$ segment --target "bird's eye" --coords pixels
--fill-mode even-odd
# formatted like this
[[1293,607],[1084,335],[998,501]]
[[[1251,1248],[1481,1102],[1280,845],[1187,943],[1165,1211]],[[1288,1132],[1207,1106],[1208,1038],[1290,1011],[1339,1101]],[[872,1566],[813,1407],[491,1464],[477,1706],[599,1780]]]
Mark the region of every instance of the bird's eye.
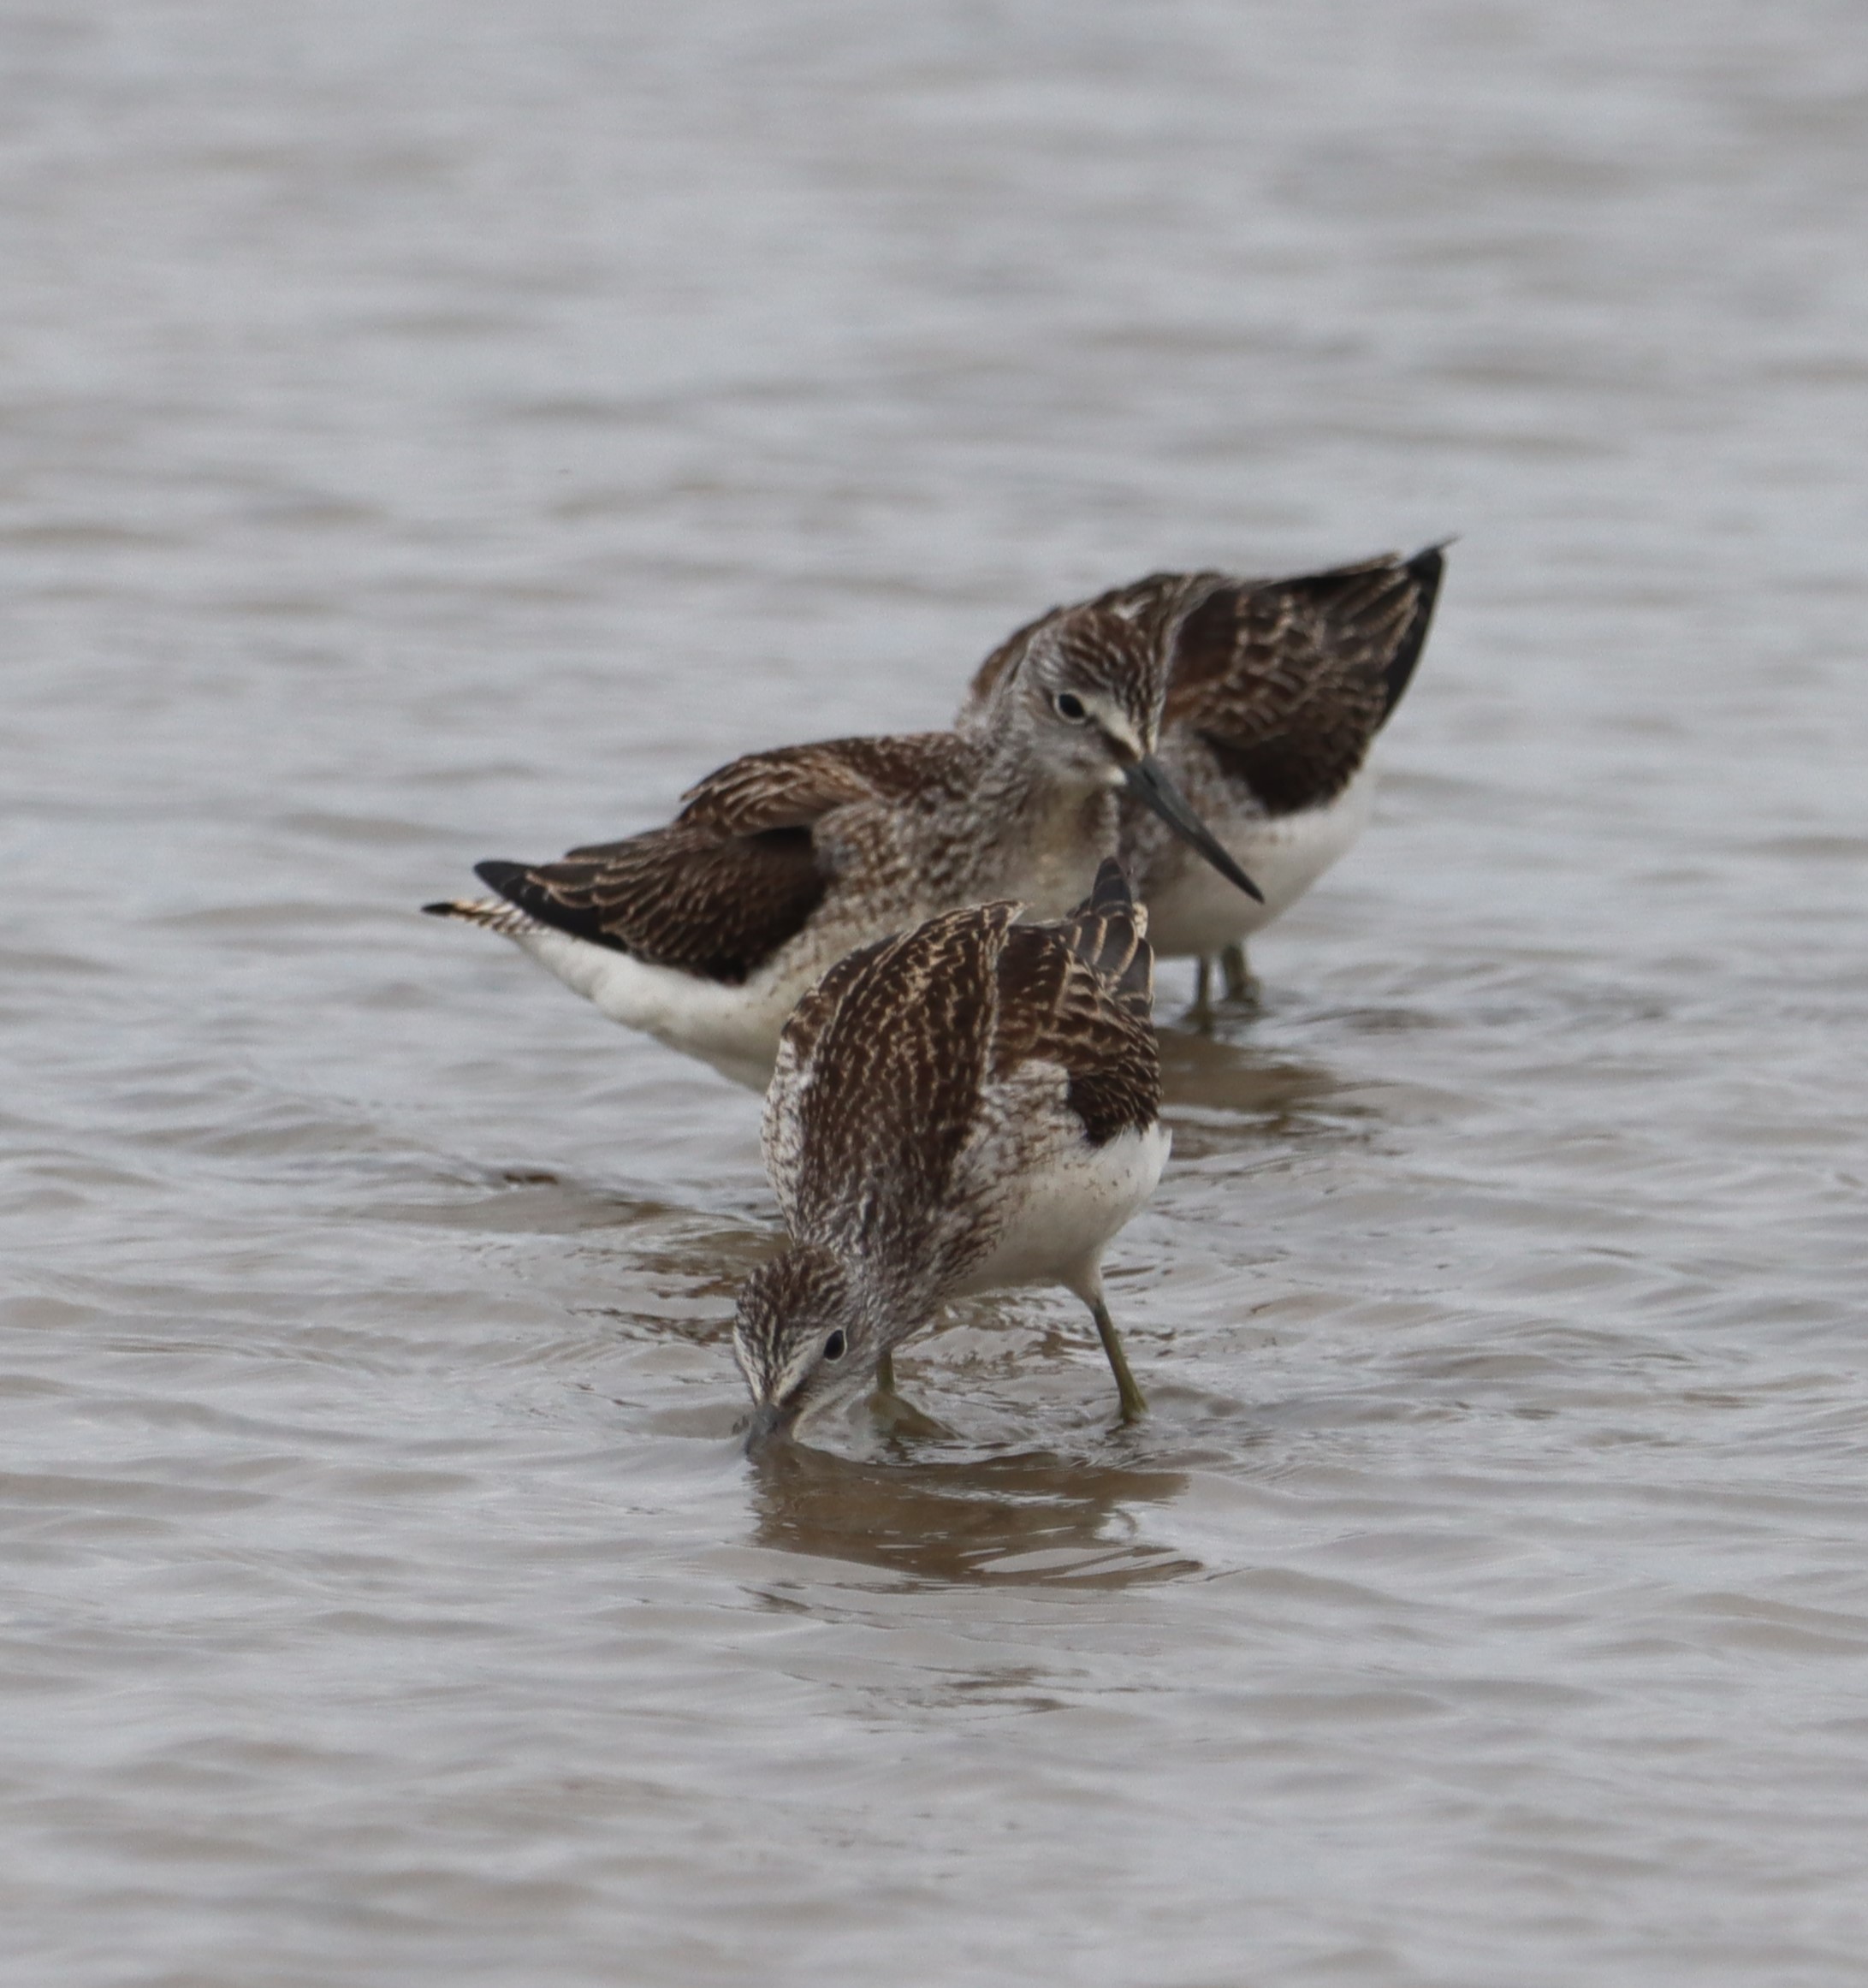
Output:
[[832,1333],[826,1341],[822,1356],[827,1361],[839,1361],[845,1356],[847,1349],[846,1337],[843,1330],[838,1329]]
[[1072,723],[1082,722],[1087,716],[1087,709],[1082,700],[1074,694],[1067,691],[1058,693],[1053,699],[1054,708],[1059,715]]

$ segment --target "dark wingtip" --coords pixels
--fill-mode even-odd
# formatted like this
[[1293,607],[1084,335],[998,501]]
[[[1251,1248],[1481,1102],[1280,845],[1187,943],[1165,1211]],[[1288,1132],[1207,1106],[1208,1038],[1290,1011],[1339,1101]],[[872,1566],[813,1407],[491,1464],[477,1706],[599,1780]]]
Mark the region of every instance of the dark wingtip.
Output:
[[1110,855],[1101,861],[1086,909],[1098,914],[1106,914],[1113,911],[1132,908],[1135,901],[1131,885],[1124,867],[1118,858]]
[[1405,633],[1384,672],[1386,693],[1382,719],[1385,723],[1408,689],[1427,638],[1445,567],[1444,550],[1456,540],[1451,537],[1424,548],[1403,564],[1418,589],[1414,610]]
[[1423,548],[1403,563],[1405,569],[1424,590],[1437,589],[1444,571],[1446,549],[1457,542],[1456,537],[1450,537]]
[[508,901],[517,904],[521,902],[513,887],[523,883],[529,876],[528,866],[513,862],[498,859],[489,859],[475,864],[475,873],[487,886]]
[[[497,896],[535,923],[596,945],[626,952],[627,947],[604,925],[606,913],[599,907],[566,902],[536,867],[495,858],[475,864],[475,874]],[[515,929],[503,923],[495,929],[507,930]],[[726,979],[725,974],[709,976]]]
[[444,900],[428,903],[418,907],[424,914],[439,917],[452,917],[454,913],[454,905],[450,901]]
[[1090,895],[1072,915],[1076,928],[1071,944],[1077,955],[1106,982],[1118,997],[1141,1000],[1145,1015],[1152,1001],[1153,957],[1145,937],[1146,914],[1136,904],[1125,868],[1117,858],[1103,858]]

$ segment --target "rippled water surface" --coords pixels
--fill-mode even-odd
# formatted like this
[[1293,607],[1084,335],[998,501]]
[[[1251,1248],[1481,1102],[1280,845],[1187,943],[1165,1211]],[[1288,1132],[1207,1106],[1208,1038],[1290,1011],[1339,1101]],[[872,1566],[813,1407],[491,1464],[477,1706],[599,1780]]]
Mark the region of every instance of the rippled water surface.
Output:
[[[38,1985],[1106,1985],[1106,1988],[1847,1983],[1868,1979],[1868,1336],[1863,1330],[1868,821],[1868,25],[1853,4],[1035,4],[437,0],[9,0],[0,10],[0,541],[5,578],[0,1387],[6,1507],[0,1885],[16,1979]],[[853,1428],[755,1475],[734,1452],[730,1293],[775,1234],[750,1097],[605,1023],[504,946],[414,915],[488,854],[534,857],[652,822],[700,772],[759,745],[942,722],[976,659],[1035,610],[1161,566],[1289,569],[1462,534],[1367,840],[1255,952],[1266,1000],[1204,1040],[1177,1021],[1191,974],[1162,975],[1175,1161],[1114,1255],[1113,1296],[1155,1413],[1112,1433],[1106,1374],[1070,1300],[1044,1293],[970,1305],[902,1368],[954,1438],[892,1445]]]

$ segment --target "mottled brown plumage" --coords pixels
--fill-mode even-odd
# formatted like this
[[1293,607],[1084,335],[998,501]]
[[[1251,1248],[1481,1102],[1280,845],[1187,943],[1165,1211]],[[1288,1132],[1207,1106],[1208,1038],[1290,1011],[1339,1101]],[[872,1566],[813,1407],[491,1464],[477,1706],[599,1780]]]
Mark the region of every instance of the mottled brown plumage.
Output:
[[[1199,814],[1264,889],[1262,905],[1210,893],[1143,810],[1124,804],[1121,847],[1151,912],[1153,940],[1161,954],[1234,952],[1244,974],[1237,942],[1290,905],[1355,840],[1369,795],[1361,776],[1372,742],[1408,687],[1426,639],[1444,569],[1444,550],[1432,547],[1406,561],[1390,555],[1296,578],[1254,582],[1213,573],[1154,574],[1100,596],[1091,605],[1136,630],[1136,648],[1165,651],[1169,671],[1159,757]],[[974,679],[970,698],[988,696],[1024,641],[1069,608],[1029,626],[989,656]]]
[[[1100,1146],[1125,1130],[1144,1130],[1158,1117],[1160,1095],[1158,1058],[1153,1052],[1153,952],[1142,937],[1147,914],[1134,908],[1120,871],[1112,863],[1100,880],[1098,891],[1067,928],[1070,943],[1059,945],[1050,929],[1015,927],[1007,934],[998,966],[999,1010],[990,1072],[1004,1080],[1028,1059],[1058,1064],[1068,1073],[1067,1101],[1092,1145]],[[1121,881],[1121,898],[1112,897],[1110,872]]]
[[896,738],[840,739],[755,754],[721,768],[691,791],[673,822],[619,841],[584,846],[551,863],[482,863],[477,873],[521,917],[507,919],[478,901],[426,907],[504,932],[606,1013],[763,1089],[781,1025],[802,992],[851,948],[952,907],[1011,896],[1052,917],[1079,899],[1118,837],[1117,790],[1126,783],[1230,874],[1229,887],[1254,888],[1194,819],[1151,757],[1165,685],[1165,658],[1128,619],[1094,604],[1054,615],[1026,636],[989,691],[955,731]]
[[[1021,926],[1014,902],[953,911],[845,958],[803,1000],[785,1030],[764,1120],[767,1163],[795,1249],[754,1279],[742,1300],[737,1347],[757,1403],[791,1414],[867,1385],[880,1360],[951,1297],[1007,1282],[1066,1281],[1106,1324],[1097,1267],[1103,1245],[1152,1187],[1165,1154],[1145,911],[1135,905],[1118,864],[1105,863],[1091,897],[1065,922]],[[1116,1342],[1112,1355],[1129,1409],[1140,1405]]]
[[1371,741],[1405,691],[1426,638],[1444,559],[1435,548],[1408,562],[1386,558],[1276,583],[1224,583],[1203,592],[1179,626],[1163,725],[1194,733],[1212,750],[1229,777],[1249,788],[1269,816],[1288,813],[1335,799],[1361,768]]
[[[1262,782],[1266,813],[1286,812],[1333,798],[1359,768],[1370,742],[1406,690],[1425,642],[1444,566],[1444,549],[1432,547],[1408,561],[1390,555],[1282,580],[1242,580],[1217,573],[1157,573],[1106,592],[1085,606],[1136,632],[1127,652],[1165,650],[1169,668],[1162,732],[1190,731],[1238,760],[1238,776]],[[1053,608],[1014,633],[981,663],[969,687],[969,708],[987,697],[1033,636],[1083,608]]]
[[824,899],[833,869],[815,834],[828,817],[865,803],[910,803],[961,791],[968,771],[958,735],[949,733],[899,738],[840,739],[752,755],[727,764],[689,791],[673,823],[622,840],[575,848],[557,862],[537,866],[489,861],[475,866],[483,881],[545,924],[640,960],[738,986],[800,932]]

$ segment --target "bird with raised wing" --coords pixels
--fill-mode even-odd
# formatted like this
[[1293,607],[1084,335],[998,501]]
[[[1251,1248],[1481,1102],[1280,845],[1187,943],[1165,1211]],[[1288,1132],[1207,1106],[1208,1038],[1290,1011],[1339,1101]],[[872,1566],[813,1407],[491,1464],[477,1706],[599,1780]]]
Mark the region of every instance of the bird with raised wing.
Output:
[[[1217,889],[1143,809],[1124,804],[1121,847],[1139,896],[1150,906],[1152,941],[1159,956],[1201,958],[1199,1006],[1205,1009],[1216,956],[1234,998],[1250,991],[1243,941],[1287,909],[1352,846],[1367,821],[1373,790],[1369,748],[1408,686],[1426,638],[1445,562],[1438,545],[1404,560],[1393,555],[1296,577],[1254,582],[1213,573],[1156,574],[1102,595],[1086,606],[1137,630],[1130,654],[1165,656],[1168,679],[1158,750],[1162,768],[1228,852],[1261,886],[1261,899]],[[1059,609],[1017,632],[976,673],[965,710],[972,711],[997,696],[999,679],[1049,623],[1083,613],[1082,606]]]
[[1154,755],[1168,677],[1152,623],[1095,603],[1053,615],[1031,631],[952,732],[835,740],[757,753],[724,766],[691,791],[673,822],[620,841],[578,848],[554,863],[481,863],[477,872],[498,896],[424,907],[505,934],[604,1013],[759,1089],[767,1084],[784,1022],[805,989],[853,948],[955,907],[1016,897],[1037,917],[1058,917],[1081,899],[1118,840],[1118,794],[1125,793],[1216,866],[1231,890],[1256,896],[1257,886],[1201,823]]
[[952,1299],[1010,1285],[1062,1283],[1088,1307],[1115,1377],[1125,1421],[1145,1408],[1105,1301],[1100,1262],[1107,1243],[1152,1193],[1166,1158],[1146,910],[1135,902],[1119,863],[1104,861],[1089,899],[1060,923],[1018,923],[1018,904],[1001,901],[948,912],[844,958],[804,999],[785,1028],[762,1125],[767,1166],[790,1237],[789,1247],[753,1273],[738,1296],[732,1344],[754,1401],[753,1445],[878,1386],[892,1392],[892,1353]]

